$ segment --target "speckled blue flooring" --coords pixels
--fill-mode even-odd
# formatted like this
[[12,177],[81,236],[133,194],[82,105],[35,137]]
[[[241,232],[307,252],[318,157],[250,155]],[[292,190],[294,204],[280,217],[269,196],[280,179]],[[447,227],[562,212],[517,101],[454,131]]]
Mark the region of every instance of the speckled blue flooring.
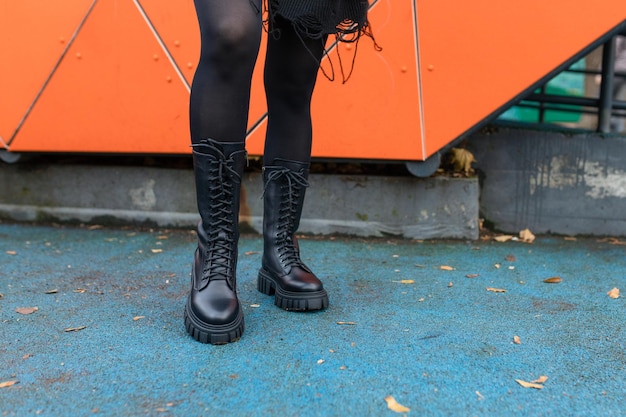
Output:
[[[256,277],[263,244],[258,236],[241,238],[238,288],[246,319],[246,332],[239,342],[223,346],[202,345],[187,336],[181,323],[195,238],[189,231],[69,228],[0,224],[0,384],[13,385],[0,388],[0,416],[401,416],[387,407],[385,397],[392,396],[415,416],[617,416],[626,413],[625,299],[611,299],[606,293],[616,287],[626,291],[626,246],[596,239],[569,240],[541,236],[532,244],[486,241],[424,242],[334,239],[302,239],[301,244],[304,259],[322,279],[330,294],[331,308],[317,313],[288,313],[273,306],[273,298],[256,292]],[[546,375],[543,389],[523,388],[516,380],[532,381]],[[543,279],[558,276],[563,282],[549,285]],[[38,307],[32,314],[20,314],[17,309]]]

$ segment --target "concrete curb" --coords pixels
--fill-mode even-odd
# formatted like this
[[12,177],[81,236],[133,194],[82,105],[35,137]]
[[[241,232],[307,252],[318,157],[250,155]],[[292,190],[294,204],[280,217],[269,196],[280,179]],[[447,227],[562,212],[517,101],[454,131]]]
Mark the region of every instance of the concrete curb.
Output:
[[[0,165],[0,218],[15,221],[42,222],[68,222],[90,224],[141,224],[180,228],[194,227],[198,220],[192,171],[187,169],[170,169],[145,167],[38,164]],[[478,183],[476,179],[427,178],[313,174],[310,178],[300,232],[320,235],[339,234],[358,236],[393,236],[414,239],[449,238],[478,239]],[[261,173],[246,171],[242,189],[241,221],[257,232],[262,231],[262,186]]]

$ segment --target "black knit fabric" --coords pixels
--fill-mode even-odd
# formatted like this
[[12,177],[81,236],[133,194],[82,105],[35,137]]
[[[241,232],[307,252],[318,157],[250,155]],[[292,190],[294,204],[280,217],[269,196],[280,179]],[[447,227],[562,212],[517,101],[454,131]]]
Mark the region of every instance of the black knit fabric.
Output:
[[356,39],[360,34],[365,32],[368,25],[367,20],[367,12],[369,5],[367,0],[267,0],[266,6],[268,7],[270,21],[274,16],[279,15],[293,23],[298,32],[307,37],[314,38],[320,38],[325,35],[338,34],[340,40],[349,41]]

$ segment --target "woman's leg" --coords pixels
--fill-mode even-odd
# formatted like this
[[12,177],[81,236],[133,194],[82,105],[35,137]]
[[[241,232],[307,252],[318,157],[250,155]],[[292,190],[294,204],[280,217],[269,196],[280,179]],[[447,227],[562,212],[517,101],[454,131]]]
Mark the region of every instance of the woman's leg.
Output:
[[258,290],[269,295],[275,294],[275,305],[288,310],[318,310],[328,307],[328,295],[321,282],[301,260],[295,233],[298,229],[304,201],[305,190],[308,185],[308,175],[312,135],[310,108],[311,98],[324,48],[324,40],[302,39],[289,23],[277,17],[272,31],[280,30],[280,36],[275,38],[270,34],[265,71],[265,82],[269,116],[264,158],[264,219],[263,223],[264,249],[261,268],[258,277]]
[[261,0],[195,0],[195,4],[201,32],[201,51],[200,60],[192,84],[190,103],[190,126],[192,143],[197,143],[203,139],[211,138],[215,140],[227,142],[245,142],[248,117],[251,78],[258,53],[262,31]]
[[184,321],[187,332],[197,340],[206,343],[221,344],[236,341],[244,332],[243,312],[237,297],[236,276],[239,230],[238,225],[241,179],[246,160],[245,140],[252,73],[258,50],[262,26],[258,8],[260,0],[253,3],[248,0],[195,0],[201,32],[202,46],[200,62],[193,81],[190,103],[190,123],[197,202],[198,209],[201,219],[197,227],[198,244],[193,261],[191,290],[185,309]]
[[290,22],[276,15],[269,33],[264,77],[268,109],[268,123],[264,157],[265,164],[271,164],[275,158],[284,158],[308,163],[311,152],[312,133],[310,107],[312,95],[316,81],[320,62],[323,56],[326,37],[319,39],[307,38],[297,33]]

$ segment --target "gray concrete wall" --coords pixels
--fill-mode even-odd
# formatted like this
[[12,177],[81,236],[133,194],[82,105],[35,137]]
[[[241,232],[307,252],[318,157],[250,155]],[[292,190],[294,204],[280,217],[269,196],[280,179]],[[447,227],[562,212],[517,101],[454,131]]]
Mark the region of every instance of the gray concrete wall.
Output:
[[481,215],[498,230],[514,233],[529,227],[535,233],[552,233],[568,235],[597,235],[626,236],[626,137],[607,136],[591,133],[570,134],[554,131],[519,129],[508,127],[498,127],[477,133],[468,139],[469,148],[474,154],[481,177]]
[[[166,227],[194,227],[197,219],[192,170],[141,167],[29,164],[0,165],[0,218],[21,221],[45,221],[111,224],[133,224],[142,223]],[[426,178],[369,176],[311,175],[300,232],[316,234],[342,234],[360,236],[381,236],[390,235],[414,239],[445,238],[477,239],[478,235],[478,180],[472,179]],[[258,233],[262,227],[262,182],[259,173],[246,173],[243,184],[241,219]]]

